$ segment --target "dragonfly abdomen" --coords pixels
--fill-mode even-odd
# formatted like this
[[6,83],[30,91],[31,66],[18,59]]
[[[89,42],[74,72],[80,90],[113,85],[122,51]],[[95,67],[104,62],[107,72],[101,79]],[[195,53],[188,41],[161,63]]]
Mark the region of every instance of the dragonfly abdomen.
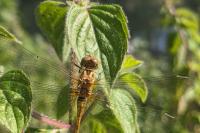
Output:
[[78,98],[78,101],[87,101],[87,100],[92,94],[92,92],[93,88],[85,88],[81,87],[80,90]]

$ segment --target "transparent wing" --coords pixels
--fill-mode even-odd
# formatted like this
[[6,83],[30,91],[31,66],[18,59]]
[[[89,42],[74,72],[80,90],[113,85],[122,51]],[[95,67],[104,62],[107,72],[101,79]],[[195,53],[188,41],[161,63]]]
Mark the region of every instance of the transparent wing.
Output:
[[[0,45],[0,49],[4,54],[1,53],[1,60],[3,65],[8,64],[5,68],[14,69],[12,68],[22,69],[29,75],[31,82],[33,93],[33,108],[40,112],[44,113],[44,114],[57,117],[64,116],[67,112],[69,108],[69,98],[70,88],[69,84],[71,84],[73,90],[75,87],[76,89],[78,76],[77,77],[78,67],[75,65],[79,64],[77,58],[74,56],[72,56],[71,61],[71,67],[66,65],[66,66],[60,62],[55,53],[47,51],[44,59],[39,53],[34,53],[24,48],[23,46],[19,45],[4,46]],[[161,112],[162,116],[168,112],[171,114],[170,111],[166,110],[163,106],[167,106],[174,102],[168,99],[163,99],[162,96],[163,95],[170,90],[173,90],[170,92],[174,94],[173,89],[175,83],[182,82],[189,79],[179,75],[175,74],[163,74],[163,76],[149,77],[142,77],[146,83],[149,89],[149,96],[147,100],[146,104],[142,104],[139,100],[138,105],[138,112],[145,111],[152,116],[152,114],[155,114],[156,118],[163,118],[157,115]],[[103,94],[98,92],[94,101],[98,103],[103,103],[105,108],[109,108],[109,102]],[[126,89],[124,86],[127,85],[127,82],[141,84],[137,79],[128,79],[126,80],[119,80],[114,84],[118,87]],[[101,80],[96,83],[96,87],[101,86],[109,85],[109,83],[101,82]],[[163,93],[161,94],[156,94],[152,92],[156,89],[162,89]],[[174,113],[176,112],[172,112],[172,117]]]
[[[173,115],[173,112],[170,116],[170,112],[169,112],[162,107],[163,106],[159,104],[158,101],[153,103],[150,99],[152,98],[150,96],[147,101],[144,103],[142,103],[139,99],[134,97],[134,95],[132,95],[132,99],[133,99],[137,107],[138,112],[144,111],[148,111],[149,110],[151,112],[159,112],[168,117],[174,118],[176,114],[175,112]],[[93,95],[89,102],[89,104],[94,104],[95,102],[100,105],[101,105],[106,109],[110,109],[113,105],[109,100],[109,95],[107,96],[103,93],[105,92],[100,91],[96,91]],[[124,109],[128,109],[133,104],[125,103],[125,108],[123,107]]]
[[[11,47],[6,46],[8,45],[2,47],[7,47],[7,48],[8,49],[3,52],[7,54],[5,55],[9,55],[9,59],[8,61],[13,63],[14,65],[11,66],[18,66],[15,68],[23,69],[30,77],[32,82],[33,81],[37,81],[41,83],[46,83],[47,80],[49,82],[48,83],[52,81],[57,82],[61,82],[60,84],[64,83],[66,86],[66,82],[70,80],[68,79],[73,79],[74,83],[78,78],[78,77],[76,73],[80,69],[76,66],[80,64],[74,53],[71,59],[71,66],[65,66],[57,57],[55,53],[51,53],[53,52],[52,50],[47,52],[44,58],[36,53],[34,53],[20,45],[14,45]],[[163,73],[165,74],[153,77],[141,77],[147,84],[156,85],[162,84],[169,87],[172,85],[172,81],[176,80],[178,81],[182,81],[189,77],[187,77],[181,76],[177,74],[169,73],[167,74]],[[133,83],[139,83],[138,79],[127,79],[123,80],[119,80],[116,84],[117,86],[122,87],[128,83],[126,82]],[[96,82],[96,86],[103,86],[111,84],[107,82],[102,82],[100,78],[100,81]],[[74,70],[71,69],[73,68]],[[42,79],[44,80],[39,80]]]
[[71,74],[70,81],[70,85],[69,96],[70,94],[69,99],[69,122],[70,124],[74,123],[74,122],[76,118],[77,113],[76,112],[77,103],[78,93],[79,95],[78,88],[78,83],[79,71],[79,67],[77,67],[79,64],[78,59],[73,49],[71,49],[70,60],[71,61],[70,66],[70,76]]
[[[120,79],[120,77],[118,78],[120,80],[115,80],[117,81],[112,84],[116,84],[114,85],[120,87],[125,87],[123,86],[128,84],[126,83],[138,83],[142,80],[141,79],[146,83],[148,84],[146,85],[156,85],[154,86],[160,85],[164,85],[169,87],[173,85],[172,83],[175,82],[179,82],[192,80],[186,75],[182,75],[170,73],[171,74],[167,73],[169,74],[165,74],[152,77],[138,76],[141,78],[128,78],[121,80]],[[109,86],[109,82],[102,82],[101,80],[99,81],[94,85],[98,86],[107,85]]]
[[[67,102],[58,100],[62,99],[64,95],[66,98],[69,93],[65,92],[68,90],[69,78],[70,73],[68,67],[63,64],[62,63],[57,57],[55,53],[51,50],[46,51],[46,55],[45,58],[37,54],[40,54],[40,52],[34,53],[30,51],[23,46],[14,44],[9,44],[7,45],[0,45],[0,50],[2,51],[1,56],[1,61],[2,65],[4,65],[6,70],[4,71],[8,71],[14,69],[21,69],[27,74],[30,79],[32,88],[33,96],[33,109],[34,109],[47,115],[54,116],[56,117],[60,115],[56,113],[61,109],[57,107],[63,105],[63,107],[68,108]],[[62,112],[65,113],[67,112]]]

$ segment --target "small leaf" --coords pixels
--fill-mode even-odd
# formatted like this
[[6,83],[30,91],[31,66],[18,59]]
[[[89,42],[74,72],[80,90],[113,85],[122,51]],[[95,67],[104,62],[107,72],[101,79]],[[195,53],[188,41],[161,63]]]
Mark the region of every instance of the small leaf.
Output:
[[0,39],[8,41],[13,41],[17,43],[21,44],[21,43],[14,35],[4,28],[5,27],[0,26]]
[[17,70],[13,71],[10,71],[3,75],[0,79],[0,123],[13,133],[21,133],[22,131],[26,129],[28,123],[30,118],[31,106],[32,96],[30,87],[30,83],[28,79],[25,74],[21,71]]
[[145,102],[147,98],[148,94],[148,90],[146,85],[144,81],[140,76],[135,73],[125,73],[121,75],[120,75],[119,79],[126,83],[129,88],[133,89],[140,98],[141,98],[142,102]]
[[128,70],[133,70],[140,66],[143,62],[134,58],[132,55],[126,55],[126,56],[123,62],[122,67],[122,71],[123,69]]

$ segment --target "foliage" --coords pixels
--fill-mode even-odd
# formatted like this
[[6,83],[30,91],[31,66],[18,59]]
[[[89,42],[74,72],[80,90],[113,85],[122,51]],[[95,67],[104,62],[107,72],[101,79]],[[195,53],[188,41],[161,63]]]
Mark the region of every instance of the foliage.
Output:
[[[38,24],[42,30],[46,35],[52,43],[58,55],[63,62],[67,62],[69,51],[71,47],[74,49],[80,60],[84,55],[88,54],[95,55],[101,62],[101,66],[100,70],[103,69],[105,80],[109,81],[112,87],[112,82],[116,79],[118,71],[120,70],[121,66],[125,53],[127,49],[128,31],[126,23],[127,23],[126,18],[120,6],[116,5],[103,5],[92,3],[88,3],[84,4],[82,3],[68,2],[67,5],[64,3],[53,1],[46,1],[40,4],[36,12],[36,16]],[[118,122],[119,126],[117,128],[123,132],[138,132],[136,109],[134,101],[129,93],[125,91],[122,93],[120,92],[122,88],[112,88],[113,89],[108,98],[111,105],[110,111],[113,113],[113,118],[110,123]],[[138,86],[133,84],[129,87],[134,89],[139,95],[144,102],[147,95],[147,89],[142,89],[146,86]],[[140,62],[129,57],[130,62],[125,61],[126,65],[131,69],[135,68]],[[4,31],[4,37],[10,38],[16,40],[14,36],[2,28],[2,31]],[[132,77],[127,77],[118,75],[121,77],[129,79],[130,81],[135,79]],[[142,79],[135,75],[130,75],[137,77],[140,83]],[[101,117],[94,118],[102,122]],[[125,114],[121,107],[126,108],[126,112]],[[109,131],[111,127],[107,126],[106,130]],[[129,114],[134,117],[125,117]],[[52,18],[56,18],[52,24]],[[130,107],[127,108],[127,103]],[[110,89],[108,86],[107,91]],[[119,99],[119,96],[123,98]],[[139,91],[137,90],[141,90],[144,92]],[[104,125],[105,123],[101,123]]]
[[[50,40],[54,40],[52,42],[55,49],[60,58],[65,62],[68,56],[70,46],[74,49],[80,60],[84,55],[88,54],[95,55],[101,62],[102,68],[105,75],[105,80],[112,81],[116,78],[117,73],[120,69],[127,46],[128,30],[126,24],[126,19],[121,8],[117,5],[101,5],[93,3],[84,5],[68,2],[66,6],[64,3],[60,3],[52,1],[47,1],[40,4],[36,15],[38,24],[42,30]],[[134,121],[132,124],[130,120],[123,119],[127,117],[122,117],[124,113],[122,113],[121,106],[118,106],[112,103],[117,101],[116,99],[112,99],[118,91],[113,88],[109,98],[109,100],[114,108],[111,108],[114,114],[114,119],[116,119],[120,125],[120,127],[124,132],[137,131],[136,117],[130,118]],[[54,21],[60,23],[51,23],[50,29],[47,24],[51,21],[51,18],[59,18]],[[56,29],[58,33],[52,34],[51,30],[58,26],[65,27]],[[135,109],[131,108],[126,110],[129,115],[128,111],[133,112],[133,114],[136,114]],[[131,101],[124,101],[124,103],[130,104],[134,102],[130,100]],[[125,97],[130,97],[130,96],[124,94],[124,98],[118,100],[125,100]],[[135,63],[131,65],[127,63],[130,67],[135,67]],[[144,94],[141,94],[142,99],[145,101]],[[60,9],[61,13],[59,11],[58,7],[62,7],[62,9]],[[143,88],[140,85],[137,89]],[[62,16],[66,16],[65,20]],[[66,7],[65,11],[63,7]],[[63,15],[64,12],[67,14]],[[56,15],[58,17],[53,17]],[[126,131],[128,129],[131,131]],[[121,116],[122,118],[118,117]],[[50,9],[53,8],[53,10]],[[119,110],[116,109],[119,108]]]
[[[72,2],[65,3],[57,1],[46,1],[39,4],[41,0],[37,1],[11,0],[1,0],[0,5],[0,25],[5,26],[8,30],[4,28],[0,27],[0,34],[4,36],[0,38],[0,68],[4,67],[5,71],[20,67],[21,68],[19,64],[23,64],[25,57],[29,64],[28,71],[31,71],[30,83],[33,79],[43,83],[55,83],[50,76],[59,75],[54,78],[61,79],[60,72],[63,72],[58,65],[56,69],[51,67],[57,65],[58,59],[52,53],[51,47],[48,46],[46,41],[36,28],[30,16],[33,16],[33,9],[36,9],[36,19],[38,26],[55,50],[58,57],[67,64],[69,50],[72,46],[75,50],[80,60],[87,52],[95,54],[93,50],[97,50],[99,55],[98,58],[103,63],[101,68],[104,73],[103,79],[108,79],[112,81],[112,90],[107,96],[112,108],[102,108],[101,103],[92,108],[82,123],[82,131],[89,132],[129,132],[128,126],[137,132],[140,127],[141,132],[199,132],[199,96],[200,67],[199,64],[200,59],[199,52],[199,4],[198,0],[193,0],[189,1],[183,0],[175,1],[171,7],[176,7],[175,14],[168,10],[167,6],[163,7],[163,3],[157,0],[148,1],[134,0],[121,1],[117,2],[113,0],[104,2],[119,3],[123,6],[128,17],[130,33],[134,33],[133,39],[131,38],[128,51],[138,58],[144,61],[142,62],[128,55],[122,63],[126,51],[128,34],[126,18],[120,6],[114,4],[104,5],[91,2],[87,9],[88,3],[75,4]],[[52,87],[41,90],[45,88],[41,87],[37,88],[31,87],[33,97],[32,102],[32,108],[36,109],[43,113],[47,114],[53,118],[59,118],[66,121],[67,109],[67,100],[61,98],[66,96],[67,90],[63,88],[56,91],[49,92]],[[148,108],[146,112],[139,112],[141,111],[132,94],[133,91],[143,102],[147,100],[147,105],[149,100],[149,96],[152,96],[151,101],[156,101],[169,112],[178,112],[175,119],[171,120],[162,117],[162,120],[158,118],[158,112],[152,111]],[[142,81],[140,76],[132,72],[138,72],[146,77],[157,75],[162,75],[163,71],[170,75],[171,70],[182,75],[189,75],[189,83],[185,85],[186,82],[179,82],[176,80],[167,78],[164,82],[160,80],[150,79],[150,84]],[[27,113],[27,121],[22,123],[26,126],[27,122],[30,126],[39,127],[36,129],[30,128],[29,132],[55,132],[50,127],[34,120],[28,121],[30,113]],[[23,56],[24,49],[17,49],[16,44],[17,39],[7,31],[10,31],[23,41],[23,47],[24,47],[37,55],[33,56],[27,55]],[[38,56],[45,57],[53,63],[36,62],[34,57]],[[122,51],[117,51],[120,38],[126,45],[120,45]],[[98,27],[87,32],[88,37],[85,31],[88,27]],[[126,86],[122,87],[117,84],[126,82]],[[160,8],[162,14],[165,18],[160,18]],[[115,59],[111,58],[116,54],[119,56]],[[56,85],[60,85],[60,81],[56,80]],[[106,85],[106,90],[110,90],[110,86]],[[32,71],[34,66],[38,66],[36,70]],[[163,25],[158,25],[161,19]],[[157,30],[163,31],[158,35]],[[100,34],[99,30],[103,30],[103,34]],[[39,97],[37,100],[37,106],[34,100]],[[111,50],[107,53],[105,49]],[[119,32],[123,34],[113,34]],[[107,40],[104,36],[109,36]],[[153,118],[152,114],[157,114]],[[143,119],[138,117],[143,115]],[[124,104],[125,101],[130,104]],[[57,113],[48,113],[52,111]],[[86,50],[81,51],[84,47]],[[25,24],[29,24],[30,28]],[[82,41],[87,39],[87,42]],[[7,54],[13,52],[14,54]]]
[[[188,88],[182,89],[177,90],[176,94],[180,97],[178,103],[178,108],[177,110],[180,115],[185,115],[181,118],[183,119],[188,115],[192,116],[193,122],[193,129],[189,129],[192,131],[196,132],[195,130],[199,131],[198,130],[200,129],[195,129],[195,126],[199,124],[200,121],[198,120],[199,116],[199,114],[195,112],[196,108],[191,107],[188,105],[192,103],[195,104],[199,104],[200,90],[199,81],[200,81],[199,77],[200,73],[199,69],[200,67],[199,63],[200,61],[199,55],[200,49],[199,45],[200,43],[200,30],[199,25],[200,20],[198,15],[190,9],[181,7],[182,8],[177,8],[174,12],[174,14],[169,12],[167,13],[166,14],[164,21],[165,26],[170,26],[174,28],[174,31],[169,33],[168,41],[169,45],[169,49],[172,59],[172,64],[173,68],[179,71],[190,73],[191,78],[190,85]],[[184,125],[183,127],[185,121],[184,120],[179,123],[179,128],[181,128],[184,132]],[[177,129],[175,130],[179,130],[181,129]],[[189,130],[187,131],[190,132]]]

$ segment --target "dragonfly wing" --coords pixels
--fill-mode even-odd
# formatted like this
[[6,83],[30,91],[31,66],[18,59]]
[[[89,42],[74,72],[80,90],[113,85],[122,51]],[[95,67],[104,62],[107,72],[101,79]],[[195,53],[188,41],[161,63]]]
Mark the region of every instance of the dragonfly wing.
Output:
[[52,116],[55,118],[58,116],[56,111],[59,111],[57,106],[65,105],[64,107],[68,108],[68,106],[66,106],[67,99],[68,98],[62,98],[66,100],[66,102],[60,101],[61,97],[63,97],[63,95],[68,95],[67,91],[70,89],[65,87],[69,84],[69,72],[67,68],[62,62],[58,60],[57,56],[50,51],[44,52],[47,56],[43,57],[36,54],[30,51],[23,46],[18,44],[10,44],[6,45],[0,45],[0,50],[3,50],[0,54],[2,58],[1,59],[6,69],[5,71],[7,71],[15,69],[20,69],[24,71],[28,76],[30,80],[33,94],[33,105],[32,103],[33,108],[47,115]]
[[[157,87],[162,86],[162,88],[171,89],[174,87],[175,87],[175,83],[185,83],[183,84],[187,85],[191,79],[189,78],[191,77],[170,73],[172,74],[165,74],[151,77],[144,77],[140,76],[137,74],[133,72],[133,73],[124,74],[118,77],[112,86],[112,88],[127,88],[131,86],[131,84],[136,84],[138,86],[144,86],[144,84],[149,88],[147,89],[152,89]],[[98,81],[95,85],[96,86],[101,88],[101,86],[105,86],[109,88],[109,82]],[[130,76],[131,75],[135,75],[139,78],[135,78],[135,76]]]
[[1,59],[5,67],[11,69],[23,69],[31,78],[35,79],[32,77],[39,75],[38,77],[44,78],[54,78],[58,81],[57,79],[60,78],[65,78],[69,77],[69,73],[68,69],[57,57],[53,49],[52,49],[45,51],[46,50],[42,51],[45,53],[35,52],[35,53],[25,48],[25,44],[24,46],[17,44],[12,44],[8,45],[0,45],[0,49],[3,50],[3,53],[1,53],[2,57]]
[[79,75],[79,67],[77,67],[79,63],[78,59],[73,49],[71,49],[70,60],[71,61],[70,64],[70,86],[69,95],[70,93],[69,100],[70,104],[69,113],[69,123],[75,123],[77,108],[77,100],[79,93],[78,87]]

